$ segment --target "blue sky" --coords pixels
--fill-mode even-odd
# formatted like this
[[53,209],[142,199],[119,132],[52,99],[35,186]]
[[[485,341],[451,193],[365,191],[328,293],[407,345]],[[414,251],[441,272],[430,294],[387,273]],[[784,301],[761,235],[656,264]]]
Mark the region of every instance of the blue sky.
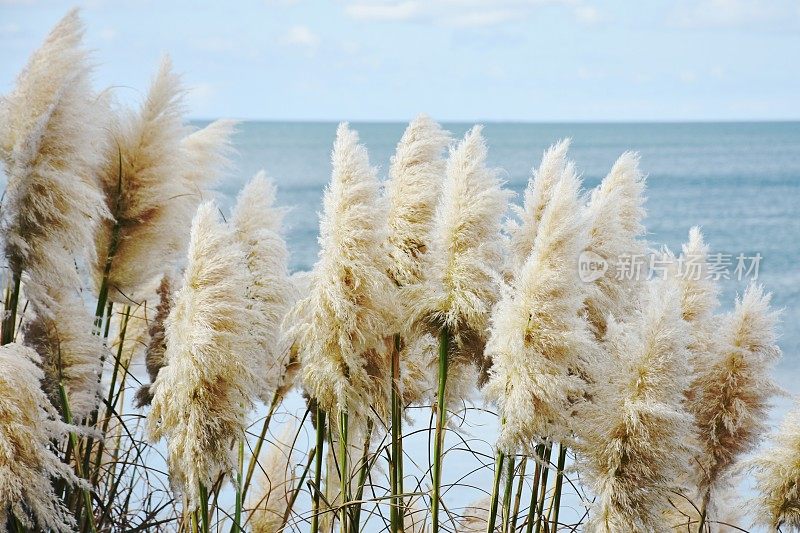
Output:
[[36,0],[0,0],[0,92],[8,92],[19,69],[53,24],[73,5],[81,5],[87,26],[87,43],[95,50],[97,87],[115,86],[120,101],[139,101],[162,54],[169,53],[192,91],[189,98],[192,118],[213,118],[331,120],[406,120],[422,110],[441,120],[592,121],[800,119],[800,2],[794,0],[597,1],[593,0],[239,0],[227,2],[130,0],[71,2]]

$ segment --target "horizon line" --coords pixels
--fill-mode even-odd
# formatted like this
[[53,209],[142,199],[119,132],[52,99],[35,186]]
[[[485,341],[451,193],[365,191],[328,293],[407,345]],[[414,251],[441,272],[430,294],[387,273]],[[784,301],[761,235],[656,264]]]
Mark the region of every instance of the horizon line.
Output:
[[[778,119],[755,119],[747,118],[725,119],[648,119],[616,120],[545,120],[493,119],[438,119],[431,117],[438,122],[445,124],[509,124],[532,125],[620,125],[687,124],[765,124],[769,123],[782,124],[789,124],[800,123],[800,118]],[[280,118],[239,118],[222,116],[218,117],[189,117],[187,121],[200,122],[210,122],[221,119],[231,119],[244,122],[279,123],[336,124],[344,122],[367,124],[404,124],[413,119],[415,115],[406,119],[330,119],[326,118],[314,119],[300,118],[296,119]]]

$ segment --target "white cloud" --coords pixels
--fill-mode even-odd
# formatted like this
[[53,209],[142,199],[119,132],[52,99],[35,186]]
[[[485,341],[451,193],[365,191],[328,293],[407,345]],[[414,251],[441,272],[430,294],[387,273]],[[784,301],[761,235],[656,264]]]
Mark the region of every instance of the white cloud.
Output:
[[319,37],[309,27],[302,25],[297,25],[289,28],[284,37],[284,44],[305,48],[312,50],[316,48],[320,41]]
[[402,22],[419,21],[432,23],[444,26],[467,28],[495,26],[515,20],[524,20],[532,16],[536,9],[546,6],[562,6],[568,9],[575,19],[583,23],[593,24],[601,19],[601,14],[597,8],[590,5],[583,0],[392,0],[349,0],[344,9],[346,14],[356,20],[368,22]]
[[761,0],[684,0],[676,4],[668,18],[668,22],[673,26],[692,29],[753,27],[764,26],[771,27],[791,25],[796,26],[800,23],[800,13],[795,0],[776,0],[769,2]]
[[348,16],[357,20],[368,21],[406,21],[414,19],[426,11],[421,2],[410,0],[409,1],[393,2],[357,2],[345,6],[345,11]]

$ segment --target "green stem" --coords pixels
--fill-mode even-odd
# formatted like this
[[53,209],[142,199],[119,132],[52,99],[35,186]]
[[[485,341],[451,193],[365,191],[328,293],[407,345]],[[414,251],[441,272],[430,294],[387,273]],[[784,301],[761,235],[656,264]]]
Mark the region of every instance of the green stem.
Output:
[[342,533],[347,532],[349,527],[349,510],[347,506],[350,499],[350,493],[349,484],[350,478],[348,460],[348,414],[346,410],[340,410],[339,417],[339,457],[341,508],[340,525]]
[[493,533],[495,529],[496,518],[498,506],[499,490],[502,472],[502,467],[504,462],[505,456],[502,451],[497,451],[496,458],[494,476],[490,503],[489,514],[487,521],[487,533]]
[[537,445],[536,450],[536,463],[532,488],[531,491],[531,496],[527,519],[526,533],[532,533],[533,531],[538,491],[542,470],[541,461],[544,454],[544,445]]
[[283,531],[291,515],[292,510],[313,462],[316,456],[316,448],[313,448],[309,453],[307,461],[302,474],[294,490],[293,491],[283,516],[281,524],[277,531]]
[[[86,520],[90,531],[96,532],[92,507],[91,498],[88,489],[81,489],[86,515]],[[59,382],[59,393],[66,424],[72,425],[72,416],[65,387],[64,388],[63,382]],[[69,431],[69,439],[72,444],[72,448],[76,451],[75,458],[75,467],[78,478],[85,479],[83,469],[81,465],[80,456],[77,452],[78,448],[77,436],[74,431]]]
[[[101,435],[105,436],[107,430],[112,416],[114,393],[121,362],[127,328],[130,316],[130,306],[125,306],[123,312],[123,316],[118,337],[118,343],[114,367],[109,388],[105,415],[102,426]],[[92,477],[93,483],[97,483],[101,467],[103,453],[105,446],[105,439],[101,438],[98,444],[98,449],[95,458],[95,471]]]
[[1,341],[2,345],[6,345],[14,341],[17,316],[17,311],[21,282],[21,273],[12,271],[13,283],[13,287],[9,298],[7,299],[4,311],[5,311],[2,322],[2,337]]
[[549,473],[549,466],[552,448],[552,447],[549,443],[545,449],[543,459],[544,464],[543,466],[537,513],[535,532],[540,533],[543,522],[543,518],[544,506],[546,498],[548,477]]
[[313,506],[311,520],[311,533],[319,533],[320,500],[321,492],[321,484],[323,461],[323,449],[325,438],[325,413],[317,404],[316,408],[316,433],[315,466],[314,481]]
[[200,511],[201,517],[202,533],[209,533],[209,517],[208,498],[208,494],[207,489],[202,482],[199,485],[200,502],[201,506]]
[[266,437],[267,432],[274,414],[281,400],[281,396],[278,390],[276,390],[271,401],[269,410],[262,427],[261,432],[255,446],[252,457],[250,460],[244,482],[241,491],[241,495],[243,502],[246,498],[247,492],[251,483],[261,450]]
[[391,426],[392,438],[390,470],[392,505],[390,510],[391,522],[391,533],[399,533],[403,528],[403,518],[404,514],[402,496],[402,466],[403,459],[400,446],[401,440],[401,433],[402,415],[400,391],[400,335],[395,334],[391,365],[392,376],[391,405]]
[[242,498],[242,475],[244,460],[244,437],[239,441],[238,452],[237,485],[236,488],[234,522],[233,526],[236,533],[241,532]]
[[517,521],[519,513],[524,486],[525,476],[528,457],[523,457],[520,466],[520,470],[518,484],[517,486],[510,526],[508,531],[512,533],[516,531]]
[[359,533],[360,518],[362,507],[361,501],[363,497],[363,491],[366,484],[367,477],[369,470],[369,449],[373,427],[373,419],[367,420],[366,435],[364,441],[362,455],[359,466],[359,475],[358,482],[352,514],[351,533]]
[[551,522],[552,526],[552,533],[557,531],[563,485],[564,470],[566,460],[567,448],[562,442],[559,447],[559,453],[557,465],[557,472],[553,500],[551,506],[553,518]]
[[448,367],[448,360],[450,340],[450,333],[447,326],[440,331],[438,366],[438,385],[436,407],[437,413],[434,442],[434,450],[431,499],[432,533],[439,533],[439,512],[440,500],[443,445],[446,420],[446,386]]
[[515,468],[515,456],[511,456],[508,461],[506,477],[506,481],[503,499],[502,532],[507,532],[510,518],[511,500]]

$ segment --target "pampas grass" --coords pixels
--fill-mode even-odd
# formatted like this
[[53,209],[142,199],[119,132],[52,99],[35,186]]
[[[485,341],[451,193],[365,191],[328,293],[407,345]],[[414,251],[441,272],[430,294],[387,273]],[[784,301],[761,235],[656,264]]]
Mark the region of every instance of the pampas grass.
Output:
[[83,421],[99,406],[101,390],[100,376],[102,360],[107,354],[100,337],[93,335],[90,327],[92,318],[81,300],[80,295],[69,290],[63,290],[50,296],[53,302],[50,307],[42,308],[36,306],[34,316],[24,327],[24,344],[35,349],[41,358],[41,364],[44,371],[43,387],[54,406],[63,414],[64,410],[60,396],[59,386],[63,384],[69,398],[72,415],[76,421]]
[[192,224],[187,266],[181,286],[175,294],[175,303],[166,322],[166,365],[159,371],[153,386],[152,408],[148,415],[148,432],[151,439],[167,438],[168,460],[173,486],[187,497],[191,509],[198,507],[201,489],[211,487],[218,477],[233,472],[236,462],[231,452],[232,445],[243,436],[248,412],[257,393],[258,382],[252,364],[257,345],[249,328],[251,312],[246,292],[249,278],[243,253],[236,243],[233,231],[218,219],[214,202],[200,205]]
[[563,174],[574,171],[566,156],[571,143],[571,139],[564,139],[548,148],[544,153],[539,167],[534,170],[525,190],[523,207],[513,206],[520,221],[513,221],[509,224],[508,231],[510,236],[511,264],[512,272],[518,271],[523,267],[531,253],[535,242],[539,225],[545,209],[551,197],[553,189]]
[[580,184],[572,165],[565,165],[552,190],[552,195],[537,225],[539,229],[531,254],[514,279],[514,287],[509,289],[493,311],[491,332],[486,351],[494,363],[485,394],[497,402],[502,423],[497,444],[499,450],[509,455],[521,451],[530,452],[539,439],[548,438],[560,439],[570,436],[568,420],[571,402],[583,394],[585,385],[581,376],[582,358],[590,358],[596,349],[587,322],[579,312],[584,304],[585,286],[579,281],[576,267],[579,253],[587,246],[589,238],[587,221],[581,209]]
[[324,199],[324,209],[320,223],[320,255],[311,275],[309,294],[298,302],[292,313],[293,325],[290,332],[298,348],[303,383],[309,393],[327,413],[347,412],[353,415],[353,422],[366,419],[368,406],[379,407],[388,403],[386,390],[369,375],[372,370],[389,372],[381,362],[379,351],[384,349],[384,338],[395,322],[392,283],[386,272],[386,262],[381,247],[385,234],[385,217],[375,170],[370,166],[366,149],[358,143],[358,134],[345,123],[338,127],[332,157],[333,174]]
[[295,290],[288,273],[288,250],[282,235],[282,221],[285,210],[274,206],[276,191],[274,184],[262,170],[242,189],[232,214],[232,223],[235,229],[235,237],[243,249],[251,279],[248,285],[248,294],[253,312],[252,332],[258,341],[260,358],[254,365],[262,383],[258,394],[264,403],[268,403],[282,383],[286,366],[290,363],[289,347],[281,336],[281,323],[290,306],[295,300]]
[[755,502],[759,523],[774,529],[788,528],[795,530],[800,529],[800,410],[796,404],[772,438],[772,445],[763,451],[748,464],[755,474],[757,498]]
[[181,262],[185,253],[189,224],[196,208],[204,200],[210,199],[207,189],[227,166],[233,121],[218,121],[194,133],[184,122],[184,90],[169,58],[165,56],[139,111],[123,110],[114,123],[106,157],[105,167],[101,175],[108,209],[113,216],[97,235],[98,258],[94,270],[94,282],[99,291],[108,286],[110,300],[125,304],[141,301],[152,295],[165,270]]
[[587,210],[591,220],[590,241],[585,251],[606,261],[606,270],[594,283],[595,289],[587,294],[586,307],[589,319],[598,337],[602,337],[605,332],[605,324],[609,315],[620,317],[628,316],[635,308],[638,296],[642,291],[641,282],[645,274],[633,272],[627,277],[623,272],[624,260],[632,261],[645,255],[646,244],[643,238],[645,230],[642,221],[644,217],[644,179],[638,167],[639,159],[635,153],[625,152],[615,163],[610,172],[593,192]]
[[386,196],[388,203],[387,223],[388,229],[387,248],[390,276],[400,286],[418,283],[425,277],[421,267],[421,257],[430,247],[429,234],[445,173],[445,161],[442,155],[449,141],[449,134],[426,115],[420,115],[409,124],[396,148],[396,152],[392,159],[390,170],[391,178],[386,185]]
[[648,295],[641,308],[626,322],[609,321],[605,344],[609,356],[591,392],[592,401],[584,405],[580,420],[579,465],[598,498],[587,525],[587,531],[600,532],[645,531],[670,531],[670,526],[663,515],[671,508],[669,497],[681,486],[675,486],[688,470],[692,458],[693,432],[692,419],[685,407],[683,393],[688,384],[689,330],[680,313],[680,294],[673,279],[668,278],[650,282]]
[[23,527],[62,532],[72,532],[75,526],[74,519],[55,493],[53,482],[61,478],[72,484],[81,484],[68,465],[62,463],[51,447],[51,439],[61,439],[71,428],[63,423],[40,388],[39,383],[44,377],[38,355],[31,349],[18,344],[9,344],[0,348],[0,524],[5,524],[12,515]]
[[734,311],[724,316],[720,324],[720,349],[695,371],[693,387],[692,408],[703,453],[699,457],[699,488],[704,497],[703,507],[707,507],[715,489],[723,486],[734,462],[753,448],[764,432],[770,399],[778,390],[770,376],[770,372],[781,353],[776,344],[775,326],[778,314],[770,309],[770,296],[758,285],[751,284],[736,302]]
[[[74,263],[92,262],[95,253],[93,243],[95,227],[108,216],[96,178],[101,161],[107,102],[93,92],[90,80],[91,70],[88,53],[82,44],[84,29],[76,10],[72,10],[54,27],[43,44],[32,56],[17,80],[13,91],[0,99],[0,155],[8,179],[2,211],[2,229],[6,257],[18,287],[20,274],[25,271],[30,279],[27,290],[29,297],[44,309],[54,305],[51,292],[78,290],[82,284]],[[12,310],[10,322],[4,324],[3,343],[9,342],[14,328]]]

